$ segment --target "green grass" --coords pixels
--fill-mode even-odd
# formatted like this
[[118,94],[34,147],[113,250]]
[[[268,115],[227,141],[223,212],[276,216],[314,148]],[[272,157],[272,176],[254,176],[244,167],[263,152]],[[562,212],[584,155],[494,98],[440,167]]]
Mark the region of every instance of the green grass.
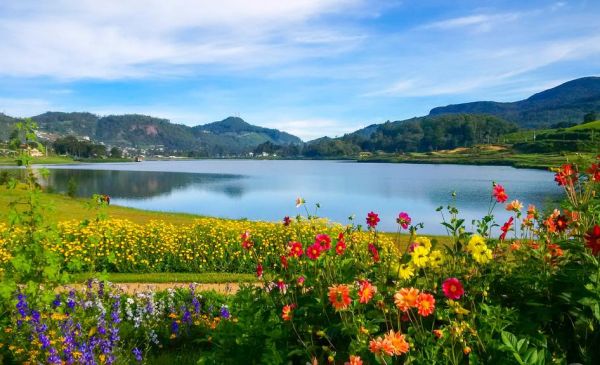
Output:
[[105,278],[109,281],[115,283],[207,283],[249,283],[257,281],[255,274],[229,273],[219,273],[211,272],[209,273],[107,273],[106,276],[101,273],[85,273],[73,274],[71,277],[73,283],[81,283],[91,278]]
[[[42,157],[34,158],[32,162],[34,164],[71,164],[76,162],[72,158],[63,156],[49,156],[47,157]],[[4,157],[0,157],[0,165],[16,165],[15,158],[13,157],[8,157],[2,156]]]
[[[58,194],[44,193],[41,198],[41,202],[49,207],[45,218],[51,222],[55,222],[67,220],[81,220],[94,218],[96,213],[89,208],[88,199],[74,198]],[[112,218],[126,219],[139,224],[143,224],[153,220],[162,220],[169,223],[176,224],[186,224],[191,223],[200,216],[190,214],[178,213],[155,212],[117,206],[109,206],[106,213]],[[9,190],[4,187],[0,186],[0,221],[7,221],[9,211],[8,204],[18,198],[24,196],[25,192],[21,190]]]
[[582,124],[568,128],[567,130],[570,131],[574,131],[589,130],[594,129],[600,130],[600,120],[598,121],[591,122],[583,124]]

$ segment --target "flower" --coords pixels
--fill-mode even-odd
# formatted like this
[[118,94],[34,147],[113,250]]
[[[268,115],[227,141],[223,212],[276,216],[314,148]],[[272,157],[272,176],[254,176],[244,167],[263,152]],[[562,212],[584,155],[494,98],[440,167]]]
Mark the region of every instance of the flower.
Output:
[[[591,165],[586,171],[590,176],[590,180],[594,182],[600,182],[600,163],[592,163]],[[600,156],[597,158],[600,159]]]
[[136,361],[138,362],[142,362],[142,351],[140,350],[137,347],[133,349],[132,352],[134,356]]
[[317,234],[315,238],[315,242],[313,243],[320,245],[322,250],[326,250],[330,249],[331,245],[331,238],[326,234]]
[[412,288],[403,288],[394,294],[394,301],[397,308],[406,313],[410,308],[416,307],[417,298],[419,294],[419,290],[411,287]]
[[412,262],[416,267],[420,268],[425,267],[429,259],[427,255],[429,254],[429,250],[425,247],[421,246],[417,246],[410,254],[412,258]]
[[558,171],[555,175],[555,180],[559,186],[571,186],[578,180],[576,168],[570,164],[564,164]]
[[404,336],[400,333],[393,330],[391,330],[385,334],[383,338],[381,336],[374,339],[370,341],[369,346],[369,350],[376,355],[380,355],[384,354],[390,356],[401,355],[409,351],[409,345],[406,341]]
[[298,276],[297,283],[299,286],[303,286],[305,281],[305,278],[302,276],[300,276],[299,278]]
[[371,212],[367,214],[366,222],[369,228],[375,228],[380,220],[377,214],[371,211]]
[[396,221],[403,229],[407,229],[411,223],[412,220],[410,216],[405,212],[401,212],[398,217]]
[[554,220],[554,226],[557,232],[563,232],[567,229],[568,225],[568,220],[566,216],[564,215],[558,215]]
[[362,280],[359,285],[358,296],[359,294],[359,302],[363,304],[365,304],[369,302],[377,291],[377,288],[370,283],[370,282],[366,280]]
[[349,361],[344,363],[344,365],[363,365],[363,361],[361,360],[360,356],[352,355],[349,357]]
[[289,216],[285,216],[283,219],[283,225],[287,227],[288,226],[291,224],[291,220]]
[[418,236],[420,237],[416,237],[413,243],[414,244],[417,246],[421,246],[427,248],[425,249],[429,250],[432,248],[432,244],[429,238],[422,236]]
[[398,274],[401,279],[407,280],[413,277],[415,273],[414,274],[414,270],[412,266],[407,264],[401,264],[399,268]]
[[296,199],[296,206],[297,208],[301,206],[305,203],[305,200],[303,198],[299,197],[297,198]]
[[347,247],[344,241],[343,240],[339,240],[336,245],[335,250],[337,255],[342,255],[345,251]]
[[286,256],[285,255],[281,255],[280,258],[281,263],[283,268],[286,269],[288,268],[288,261]]
[[435,301],[434,297],[430,294],[426,293],[420,293],[416,300],[416,305],[418,309],[419,314],[424,317],[428,316],[434,312],[435,306]]
[[231,315],[229,310],[227,306],[225,305],[223,305],[220,309],[220,315],[222,318],[229,319]]
[[258,278],[261,278],[263,275],[263,268],[262,264],[259,263],[256,268],[256,274]]
[[506,206],[506,210],[509,211],[520,212],[523,207],[523,204],[518,200],[514,200],[507,204]]
[[429,265],[432,269],[436,269],[441,268],[441,267],[445,260],[440,250],[434,250],[429,254],[428,261]]
[[503,203],[507,201],[508,197],[503,186],[499,184],[494,183],[493,188],[493,192],[492,194],[498,203]]
[[329,300],[332,305],[337,311],[347,309],[351,302],[351,299],[349,295],[349,289],[347,285],[342,284],[336,285],[329,287]]
[[317,243],[314,243],[314,244],[308,247],[306,251],[306,255],[312,260],[317,260],[320,255],[322,250],[322,246]]
[[528,219],[532,219],[537,218],[538,212],[537,214],[537,210],[535,206],[535,205],[530,204],[528,207],[527,212],[527,217]]
[[456,278],[448,278],[443,282],[442,287],[445,296],[449,299],[453,300],[457,300],[464,295],[464,289],[462,283]]
[[304,252],[303,251],[302,244],[299,242],[297,242],[293,241],[295,242],[290,242],[288,243],[289,251],[289,256],[298,257],[302,256]]
[[587,247],[592,250],[592,255],[596,255],[600,254],[600,227],[599,225],[595,225],[588,233],[584,235]]
[[409,351],[409,345],[405,339],[405,336],[402,334],[393,330],[391,330],[385,335],[385,339],[391,343],[394,350],[394,355],[400,355],[405,353]]
[[369,243],[368,248],[372,256],[374,262],[376,263],[380,261],[380,258],[379,253],[376,246],[373,243]]
[[289,321],[292,319],[293,311],[293,309],[297,306],[294,304],[290,304],[292,305],[285,305],[282,310],[282,319],[285,321]]
[[504,225],[500,228],[503,233],[501,234],[499,238],[501,241],[505,240],[507,234],[510,229],[511,229],[514,218],[512,217],[510,217],[508,221],[504,223]]
[[248,240],[250,237],[250,232],[247,230],[245,231],[241,234],[241,240],[244,241]]

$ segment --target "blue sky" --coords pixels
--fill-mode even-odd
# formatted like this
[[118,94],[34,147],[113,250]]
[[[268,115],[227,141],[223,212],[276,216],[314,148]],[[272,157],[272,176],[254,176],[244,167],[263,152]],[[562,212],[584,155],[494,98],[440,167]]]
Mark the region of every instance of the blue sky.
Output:
[[253,0],[192,1],[188,0],[140,0],[118,1],[61,0],[51,1],[2,0],[0,4],[0,112],[17,116],[31,116],[47,111],[90,111],[101,115],[131,113],[147,114],[190,125],[205,124],[235,114],[254,124],[281,129],[307,140],[325,135],[338,136],[373,123],[425,115],[435,106],[478,100],[514,101],[577,77],[600,75],[600,1],[469,1]]

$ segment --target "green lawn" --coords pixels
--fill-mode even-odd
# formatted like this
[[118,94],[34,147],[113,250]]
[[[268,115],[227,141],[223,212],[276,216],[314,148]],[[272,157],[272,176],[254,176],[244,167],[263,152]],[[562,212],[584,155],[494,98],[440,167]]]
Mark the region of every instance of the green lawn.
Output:
[[[70,157],[58,156],[49,156],[47,157],[42,157],[34,158],[32,162],[34,164],[71,164],[76,162]],[[0,159],[0,165],[16,165],[14,157],[8,157],[2,156]]]

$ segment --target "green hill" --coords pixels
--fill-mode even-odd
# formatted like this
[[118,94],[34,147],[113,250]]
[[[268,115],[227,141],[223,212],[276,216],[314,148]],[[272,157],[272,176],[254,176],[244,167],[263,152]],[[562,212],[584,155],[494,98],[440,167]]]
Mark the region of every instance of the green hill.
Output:
[[557,123],[566,122],[580,121],[585,114],[591,111],[600,111],[600,77],[586,77],[567,82],[553,88],[540,92],[522,101],[504,103],[489,101],[481,101],[437,107],[430,111],[430,116],[446,114],[470,113],[494,115],[517,124],[523,128],[545,128]]

